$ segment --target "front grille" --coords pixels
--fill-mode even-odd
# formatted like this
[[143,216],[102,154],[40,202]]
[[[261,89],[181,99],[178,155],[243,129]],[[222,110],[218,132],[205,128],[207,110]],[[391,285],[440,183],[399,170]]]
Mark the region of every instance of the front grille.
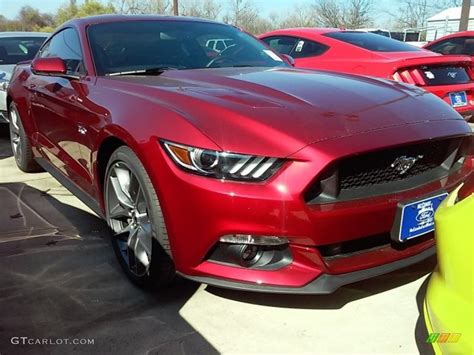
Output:
[[[304,196],[307,203],[319,203],[341,201],[387,194],[412,188],[440,179],[461,167],[463,162],[462,158],[469,152],[470,137],[465,138],[454,138],[431,141],[360,154],[347,157],[335,162],[322,172],[319,177],[306,191]],[[405,160],[415,158],[415,163],[404,172],[400,164],[396,164],[397,160]]]
[[[449,151],[450,141],[437,141],[409,147],[402,147],[386,151],[376,152],[350,158],[342,162],[339,172],[340,184],[340,189],[344,190],[388,183],[401,180],[427,172],[441,165],[446,158],[446,155]],[[391,166],[397,158],[402,156],[419,158],[412,167],[406,173],[402,174]]]

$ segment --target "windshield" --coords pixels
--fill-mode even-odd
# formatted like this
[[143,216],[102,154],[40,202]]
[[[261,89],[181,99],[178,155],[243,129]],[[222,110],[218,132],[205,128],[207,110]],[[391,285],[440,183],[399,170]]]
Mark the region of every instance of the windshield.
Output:
[[371,51],[386,52],[396,52],[417,51],[421,51],[421,49],[406,43],[377,34],[364,32],[350,31],[341,31],[339,32],[333,32],[324,34],[325,36],[357,46]]
[[167,69],[190,69],[232,67],[265,67],[286,66],[285,62],[277,55],[257,39],[231,26],[221,24],[201,22],[160,20],[152,21],[134,21],[120,22],[91,25],[88,29],[88,35],[98,76],[160,68]]
[[19,62],[33,59],[42,44],[46,39],[46,37],[7,37],[3,38],[0,38],[0,65],[9,65],[16,64]]

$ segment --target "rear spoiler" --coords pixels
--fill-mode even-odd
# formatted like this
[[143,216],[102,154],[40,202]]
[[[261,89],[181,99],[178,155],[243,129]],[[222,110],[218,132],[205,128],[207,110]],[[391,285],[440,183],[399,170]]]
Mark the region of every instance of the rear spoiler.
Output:
[[400,69],[414,67],[434,65],[450,65],[457,64],[455,65],[469,66],[473,64],[472,60],[470,56],[458,55],[442,55],[438,56],[429,56],[425,57],[413,58],[399,60],[394,63],[394,72]]

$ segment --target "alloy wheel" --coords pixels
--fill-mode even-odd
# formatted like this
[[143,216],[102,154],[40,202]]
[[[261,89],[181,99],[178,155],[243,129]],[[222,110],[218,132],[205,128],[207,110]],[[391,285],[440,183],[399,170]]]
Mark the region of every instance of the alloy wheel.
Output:
[[21,135],[19,123],[19,118],[15,110],[11,110],[10,115],[10,122],[11,128],[10,132],[11,136],[11,142],[12,148],[15,158],[17,158],[21,157],[22,152],[22,148]]

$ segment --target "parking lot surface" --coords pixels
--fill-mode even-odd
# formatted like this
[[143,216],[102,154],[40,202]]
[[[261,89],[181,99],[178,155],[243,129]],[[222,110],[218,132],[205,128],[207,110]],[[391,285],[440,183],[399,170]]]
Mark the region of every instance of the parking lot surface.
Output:
[[[12,157],[6,127],[1,127],[0,135],[0,354],[82,353],[149,354],[275,353],[388,354],[407,354],[430,353],[430,348],[425,343],[426,335],[420,314],[427,279],[436,262],[434,258],[393,273],[344,287],[332,295],[316,296],[300,296],[261,294],[223,290],[179,279],[169,290],[148,294],[131,285],[120,269],[110,244],[110,235],[106,224],[96,216],[48,174],[24,174],[18,170]],[[92,339],[94,344],[17,344],[19,336],[54,342],[58,339]]]

